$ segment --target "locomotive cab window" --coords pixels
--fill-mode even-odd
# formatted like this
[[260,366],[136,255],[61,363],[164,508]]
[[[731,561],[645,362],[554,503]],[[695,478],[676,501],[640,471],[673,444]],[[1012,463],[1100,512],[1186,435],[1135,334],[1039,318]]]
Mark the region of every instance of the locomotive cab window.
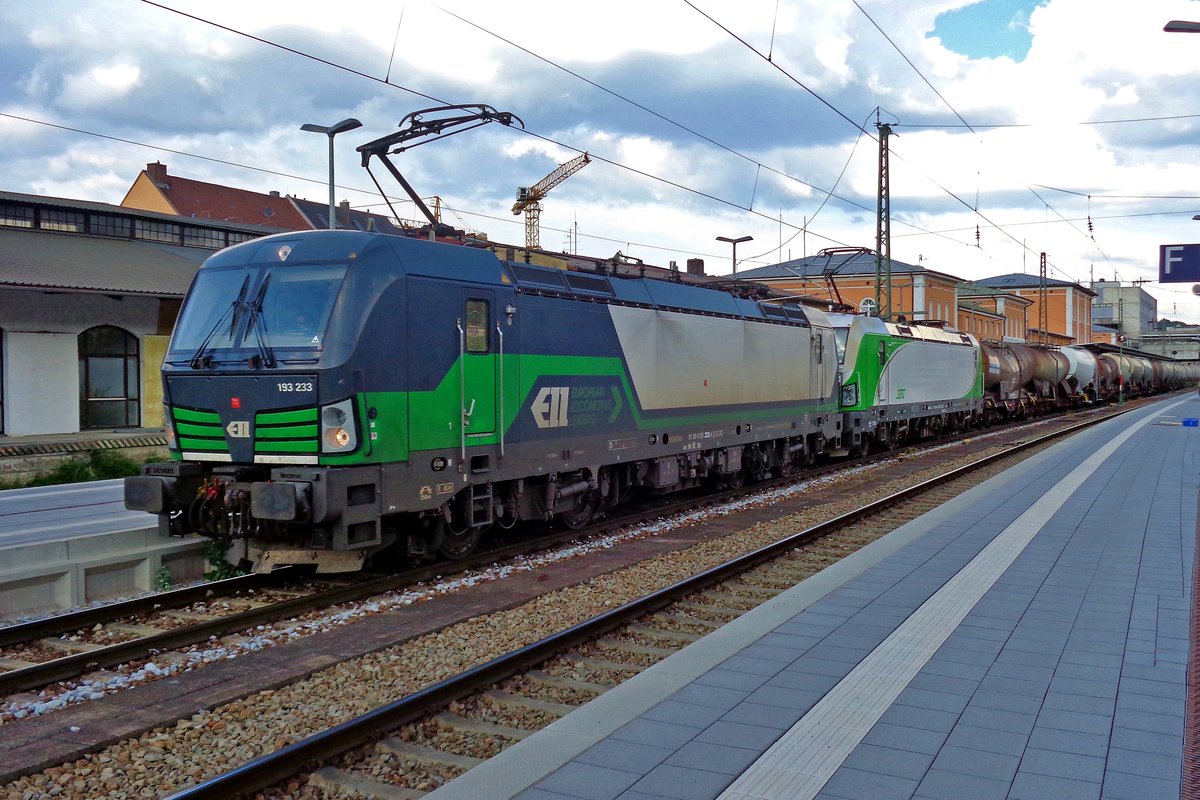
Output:
[[487,353],[490,349],[490,330],[488,324],[490,317],[489,301],[477,299],[466,300],[465,309],[465,328],[466,348],[468,353]]
[[841,364],[845,362],[845,353],[849,332],[849,327],[839,327],[834,329],[834,339],[838,363]]
[[268,347],[313,350],[320,350],[347,268],[345,264],[301,264],[266,269],[259,267],[202,269],[198,274],[178,319],[170,346],[171,353],[192,355],[202,352],[237,352],[255,348],[259,342]]

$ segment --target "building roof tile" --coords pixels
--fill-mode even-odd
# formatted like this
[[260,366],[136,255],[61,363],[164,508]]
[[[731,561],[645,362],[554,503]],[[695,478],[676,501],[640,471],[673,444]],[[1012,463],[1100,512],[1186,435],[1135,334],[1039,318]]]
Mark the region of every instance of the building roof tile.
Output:
[[[876,257],[873,251],[850,255],[838,254],[828,257],[819,254],[763,267],[738,272],[738,279],[763,280],[797,278],[808,280],[822,280],[828,270],[839,277],[856,276],[874,276],[876,271]],[[961,279],[918,265],[911,264],[895,259],[891,259],[891,273],[920,273],[944,276],[956,281]]]
[[179,215],[185,217],[274,226],[290,230],[307,230],[313,227],[285,196],[278,193],[264,194],[167,174],[166,165],[156,162],[148,165],[139,178],[144,177],[153,183]]

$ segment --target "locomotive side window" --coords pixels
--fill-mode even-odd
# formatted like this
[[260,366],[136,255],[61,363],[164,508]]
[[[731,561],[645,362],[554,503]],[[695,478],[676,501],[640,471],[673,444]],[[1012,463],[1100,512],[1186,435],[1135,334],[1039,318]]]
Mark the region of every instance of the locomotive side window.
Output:
[[490,318],[489,307],[489,302],[485,300],[471,299],[466,301],[465,318],[466,350],[470,353],[487,353],[490,348],[490,333],[488,322]]

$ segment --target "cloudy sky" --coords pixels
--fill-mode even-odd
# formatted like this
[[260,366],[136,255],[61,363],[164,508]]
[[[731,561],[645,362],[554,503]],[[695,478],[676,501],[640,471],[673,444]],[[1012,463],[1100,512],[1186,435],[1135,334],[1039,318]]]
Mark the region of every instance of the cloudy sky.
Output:
[[[544,200],[542,247],[609,256],[618,251],[661,266],[699,256],[716,275],[731,271],[731,249],[714,237],[755,237],[738,247],[739,271],[812,254],[828,246],[874,246],[879,156],[877,120],[891,126],[892,257],[967,279],[1037,270],[1044,251],[1054,279],[1145,281],[1163,316],[1200,323],[1200,300],[1187,284],[1157,284],[1158,245],[1200,242],[1200,55],[1200,35],[1163,33],[1168,19],[1200,20],[1198,0],[526,0],[444,0],[440,2],[103,0],[0,3],[0,189],[118,204],[146,162],[163,161],[173,175],[326,201],[327,139],[299,128],[356,117],[364,127],[337,137],[337,198],[388,213],[354,147],[392,132],[410,112],[443,104],[484,103],[520,117],[525,127],[492,124],[411,149],[393,159],[420,195],[441,197],[445,220],[503,242],[523,242],[522,218],[511,215],[514,193],[585,150],[594,160]],[[419,215],[377,162],[372,170],[404,219]]]

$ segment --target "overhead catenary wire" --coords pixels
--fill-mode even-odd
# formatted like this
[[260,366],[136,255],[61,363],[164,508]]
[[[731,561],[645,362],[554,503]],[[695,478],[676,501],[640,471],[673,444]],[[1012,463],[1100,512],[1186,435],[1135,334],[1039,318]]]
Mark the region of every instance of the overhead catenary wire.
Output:
[[[282,49],[305,58],[309,58],[315,61],[346,72],[380,82],[413,94],[416,96],[432,100],[435,102],[445,102],[431,96],[423,92],[418,91],[405,86],[401,86],[390,81],[390,69],[387,77],[381,81],[378,78],[361,71],[352,69],[345,66],[329,60],[320,58],[296,49],[275,43],[263,38],[242,32],[227,26],[220,25],[191,14],[188,14],[152,1],[153,0],[143,0],[143,2],[161,9],[187,17],[191,18],[202,23],[216,26],[232,33],[250,38],[265,44]],[[916,233],[900,234],[909,236],[914,235],[922,235],[929,233],[936,235],[945,235],[940,232],[930,231],[925,231],[915,226],[910,226],[921,233]],[[696,191],[691,188],[683,184],[675,183],[673,185],[685,191],[691,192]],[[968,208],[972,207],[952,193],[947,192],[949,195]],[[643,172],[643,175],[652,180],[661,180],[658,176]],[[985,217],[982,217],[988,224],[1001,230],[1000,226]],[[320,183],[322,182],[298,176],[292,176],[302,180],[309,181],[313,183]],[[609,162],[621,169],[626,169],[625,165],[614,162]],[[864,134],[869,135],[861,126],[851,122]],[[208,158],[209,160],[224,163],[234,163],[232,162],[226,162],[221,159]],[[1095,123],[1086,123],[1089,124],[1100,124],[1119,121],[1115,120],[1113,121],[1102,121]],[[564,146],[550,138],[543,137],[547,141]],[[740,204],[730,203],[731,207],[742,208]],[[908,226],[910,224],[898,219],[897,221],[902,225]],[[777,222],[776,217],[772,216],[769,218],[773,224]],[[167,148],[161,148],[168,152],[184,152],[182,151],[173,151]],[[847,202],[853,203],[853,201],[848,201],[844,198],[838,197],[838,199]],[[261,172],[272,173],[272,170],[260,170]],[[812,187],[823,193],[825,192],[818,187]],[[789,223],[789,227],[795,228],[795,225]],[[1185,114],[1181,115],[1177,118],[1184,118]],[[354,189],[354,191],[365,191],[360,189]],[[806,91],[810,91],[808,87],[804,87]],[[207,158],[202,156],[195,156],[199,158]],[[813,235],[820,236],[815,231]],[[246,165],[235,165],[236,166],[244,167]],[[1185,116],[1200,116],[1200,115],[1187,115]],[[249,167],[252,169],[260,169],[255,167]],[[183,153],[187,156],[193,154]],[[764,165],[767,170],[771,168]],[[119,140],[117,136],[112,138]],[[824,200],[828,202],[828,196]],[[1016,239],[1010,236],[1015,242]],[[818,98],[825,102],[823,98]],[[938,187],[944,190],[944,187]],[[276,174],[284,174],[282,173],[273,173]],[[707,196],[712,197],[712,195]]]
[[[863,126],[856,123],[842,111],[805,84],[793,76],[746,41],[689,0],[683,0],[688,6],[707,19],[749,50],[765,60],[775,69],[779,71],[851,125],[865,133]],[[925,175],[927,180],[948,196],[972,212],[994,229],[1003,234],[1027,253],[1035,252],[1024,240],[1019,239],[1003,227],[992,220],[978,208],[978,187],[975,205],[968,203],[956,193],[929,176]],[[929,87],[955,114],[963,125],[974,133],[976,129],[968,124],[925,77],[865,10],[854,0],[856,6],[891,44],[918,74]],[[903,162],[908,161],[892,147],[891,152]],[[1052,268],[1065,275],[1065,271],[1051,263]],[[1130,121],[1143,121],[1139,119]]]
[[[822,206],[832,197],[848,205],[866,212],[874,212],[873,208],[806,181],[756,159],[695,129],[665,115],[576,71],[554,61],[492,30],[454,12],[439,6],[435,6],[441,11],[478,31],[520,51],[594,88],[634,107],[705,142],[746,161],[761,170],[766,170],[778,176],[795,182],[825,196]],[[870,134],[860,126],[860,134]],[[907,227],[920,227],[900,221]],[[569,148],[581,152],[578,148]],[[795,228],[794,223],[788,226]]]
[[[710,21],[736,41],[765,61],[795,84],[811,95],[841,118],[860,131],[877,141],[877,138],[814,90],[774,62],[766,58],[762,52],[707,13],[700,9],[690,0],[684,0],[685,4]],[[1000,227],[977,208],[978,203],[974,206],[964,200],[955,193],[937,181],[926,175],[926,179],[944,193],[977,215],[991,227],[999,231],[1024,249],[1028,249],[1025,243]],[[902,161],[908,161],[892,147],[890,151]]]
[[[109,135],[5,112],[0,112],[0,117],[50,127],[68,132],[159,151],[261,173],[315,184],[323,188],[328,186],[328,179],[316,179],[191,152]],[[518,224],[509,217],[489,214],[443,205],[443,209],[449,213],[462,214],[509,225]],[[649,249],[670,252],[679,249],[654,244],[584,233],[582,237],[609,242],[635,245]],[[378,192],[361,188],[339,185],[338,188],[377,197]],[[377,199],[374,203],[356,204],[355,208],[369,209],[380,204]],[[723,254],[703,253],[707,256],[718,257]],[[406,198],[390,197],[403,202]]]
[[[450,101],[374,76],[370,74],[271,40],[150,0],[140,0],[145,4],[254,41],[371,81],[389,86],[442,105],[453,105]],[[757,214],[775,222],[775,218],[760,214],[745,206],[632,167],[617,161],[592,153],[592,158],[629,172],[729,206],[739,210]],[[576,152],[584,152],[583,150],[526,129],[517,129],[525,134]],[[834,244],[845,245],[841,241],[810,230],[812,234]],[[823,191],[814,186],[810,188]]]
[[[235,28],[208,20],[193,14],[186,13],[150,0],[141,0],[145,4],[153,6],[217,28],[236,35],[243,36],[257,42],[283,50],[292,54],[311,59],[319,63],[346,71],[354,75],[391,86],[435,102],[450,105],[448,101],[427,94],[392,82],[386,82],[376,77],[362,71],[349,68],[326,59],[312,55],[300,50],[274,42],[266,38],[243,32]],[[770,219],[773,223],[777,221],[775,217],[769,217],[748,207],[687,186],[635,168],[612,159],[608,159],[593,153],[592,159],[602,161],[616,167],[668,185],[686,192],[692,193],[745,212],[754,214],[766,219]],[[798,232],[802,230],[835,245],[847,246],[847,243],[793,223],[785,222],[787,226]],[[749,159],[754,163],[783,176],[801,183],[823,194],[830,194],[825,190],[756,161]],[[555,145],[579,152],[583,150],[545,136],[540,135],[528,130],[522,130],[521,132]],[[838,199],[848,203],[865,211],[871,211],[871,209],[854,201],[839,197]],[[673,124],[678,124],[649,109],[643,109]],[[896,222],[906,227],[920,228],[902,220]],[[712,140],[706,139],[732,152],[737,152]],[[585,78],[571,73],[582,80],[592,83]],[[596,87],[606,91],[610,91],[603,87],[593,83]],[[525,50],[535,57],[542,58],[531,51]],[[702,134],[687,130],[704,138]],[[463,21],[473,25],[470,21],[463,19]],[[552,64],[548,59],[542,59]],[[622,97],[628,102],[634,102]],[[475,26],[481,30],[485,29]]]
[[[1028,188],[1046,207],[1062,220],[1067,223],[1082,236],[1091,241],[1104,258],[1115,270],[1115,266],[1104,251],[1095,240],[1094,234],[1090,234],[1081,229],[1052,206],[1039,194],[1035,191],[1033,187]],[[1091,222],[1091,217],[1089,213],[1088,219],[1089,225]]]
[[963,125],[974,133],[974,129],[930,81],[886,32],[862,6],[857,0],[853,0],[854,4],[858,9],[922,80],[958,119]]
[[[323,187],[328,186],[327,179],[317,179],[181,150],[96,132],[6,112],[0,112],[1,117],[138,147],[166,152],[181,156],[314,184]],[[1196,208],[1183,211],[1151,211],[1120,214],[1101,214],[1091,215],[1094,220],[1118,220],[1170,216],[1191,216],[1199,212]],[[507,224],[517,224],[510,217],[493,215],[452,206],[442,206],[447,211]],[[582,237],[611,242],[633,244],[642,247],[670,252],[678,249],[658,245],[583,233]],[[946,237],[959,233],[968,233],[974,230],[974,226],[958,228],[949,228],[928,232]],[[1047,220],[1008,221],[1003,224],[1010,228],[1047,224]],[[361,188],[338,185],[341,189],[376,197],[377,192]],[[927,234],[923,229],[913,232],[892,234],[897,237],[910,237]],[[1085,218],[1064,218],[1062,223],[1085,222]],[[376,201],[354,206],[361,208],[369,208],[380,204]],[[703,253],[707,256],[718,257],[724,254]],[[759,256],[750,256],[745,260],[753,260]],[[559,232],[563,230],[549,227]],[[1052,219],[1048,224],[1055,224]]]
[[[897,127],[916,128],[945,129],[963,127],[974,129],[1037,128],[1043,123],[981,123],[977,122],[973,125],[955,125],[947,123],[899,123]],[[1132,118],[1122,118],[1106,120],[1079,121],[1071,124],[1080,126],[1130,124],[1148,122],[1158,122],[1191,119],[1200,119],[1200,114],[1182,114]],[[1056,126],[1062,124],[1055,122]]]

